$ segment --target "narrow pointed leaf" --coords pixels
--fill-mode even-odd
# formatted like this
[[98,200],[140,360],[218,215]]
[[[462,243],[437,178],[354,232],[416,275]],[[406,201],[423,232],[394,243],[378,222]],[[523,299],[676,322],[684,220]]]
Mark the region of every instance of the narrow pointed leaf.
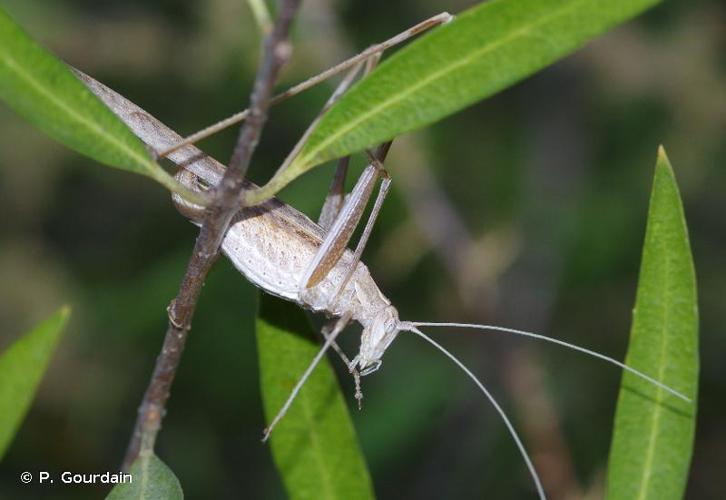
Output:
[[0,97],[19,114],[50,136],[67,146],[106,165],[151,177],[169,189],[192,199],[201,200],[178,183],[152,159],[140,140],[76,78],[66,65],[39,45],[0,8]]
[[[285,485],[289,498],[296,500],[370,499],[374,497],[370,477],[335,374],[325,358],[315,370],[282,420],[273,432],[270,441],[274,461]],[[297,306],[263,295],[257,325],[257,335],[263,400],[267,422],[273,418],[284,403],[293,388],[320,348],[304,314]]]
[[0,459],[1,459],[21,424],[24,417],[28,410],[60,336],[63,330],[70,312],[69,308],[63,307],[48,319],[41,323],[14,343],[0,355]]
[[142,453],[136,458],[129,471],[131,481],[118,484],[114,487],[105,500],[182,500],[184,496],[180,483],[169,467],[165,464],[153,453]]
[[610,453],[607,487],[608,499],[666,500],[683,498],[692,452],[695,421],[699,363],[698,358],[698,319],[695,274],[683,209],[673,171],[662,147],[658,155],[651,197],[630,341],[626,361],[628,365],[649,374],[692,399],[692,404],[683,401],[626,372],[623,377],[616,412],[614,433]]
[[453,21],[426,34],[387,60],[368,77],[355,86],[332,107],[316,127],[298,157],[288,169],[277,174],[264,189],[272,194],[303,172],[323,162],[356,152],[391,139],[398,135],[427,125],[494,94],[567,55],[610,28],[635,16],[659,0],[491,0],[474,7],[457,16]]

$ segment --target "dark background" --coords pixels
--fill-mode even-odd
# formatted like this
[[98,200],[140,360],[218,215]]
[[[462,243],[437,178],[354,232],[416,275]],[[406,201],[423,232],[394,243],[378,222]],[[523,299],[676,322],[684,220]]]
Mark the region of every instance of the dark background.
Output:
[[[695,454],[687,498],[726,499],[725,325],[726,268],[724,260],[726,193],[726,5],[720,0],[666,3],[517,86],[430,127],[396,140],[388,162],[395,186],[363,258],[404,319],[488,322],[539,331],[622,359],[626,348],[656,149],[665,143],[681,187],[699,282],[702,366]],[[165,328],[165,307],[175,293],[194,240],[195,228],[176,213],[165,190],[146,179],[101,167],[52,142],[2,105],[0,116],[0,349],[64,302],[73,305],[72,318],[33,407],[0,469],[0,498],[102,498],[105,489],[21,486],[20,471],[97,472],[117,470]],[[69,62],[118,90],[181,133],[189,133],[245,107],[258,56],[259,36],[244,0],[178,1],[2,0],[0,4],[38,40]],[[386,355],[385,369],[365,380],[366,407],[353,416],[380,498],[532,498],[532,485],[516,449],[494,411],[459,371],[421,342],[403,335]],[[225,261],[218,262],[204,290],[158,444],[158,453],[179,477],[188,498],[279,498],[285,496],[267,447],[259,443],[262,422],[253,327],[257,292]],[[616,368],[559,348],[495,334],[440,330],[433,333],[479,373],[516,422],[536,460],[552,498],[601,498],[620,373]],[[281,89],[444,9],[457,13],[474,2],[306,0],[295,29],[293,62],[283,71]],[[332,89],[323,86],[275,108],[250,173],[254,180],[267,180]],[[316,218],[333,169],[328,165],[300,178],[282,194],[285,200]],[[201,147],[226,162],[237,132],[235,128],[205,141]],[[357,331],[349,332],[347,350],[357,349]],[[347,377],[343,386],[353,402]]]

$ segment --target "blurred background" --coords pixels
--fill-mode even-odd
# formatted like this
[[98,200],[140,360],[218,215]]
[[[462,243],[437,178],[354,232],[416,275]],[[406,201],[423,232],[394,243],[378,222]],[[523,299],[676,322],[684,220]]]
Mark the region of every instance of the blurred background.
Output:
[[[726,499],[726,344],[722,327],[726,322],[726,218],[726,4],[720,0],[669,1],[522,83],[426,129],[396,139],[387,163],[395,184],[363,258],[404,319],[494,323],[555,336],[622,359],[626,349],[656,150],[665,144],[682,190],[699,282],[702,368],[695,453],[687,498]],[[16,479],[23,470],[99,472],[118,468],[166,327],[166,306],[176,291],[197,231],[175,211],[165,190],[146,179],[103,168],[54,143],[0,104],[0,350],[63,303],[73,305],[72,319],[33,407],[0,469],[0,498],[103,498],[105,488],[26,488]],[[1,0],[2,7],[56,55],[107,84],[185,135],[245,107],[258,58],[259,34],[244,0],[173,1],[169,0]],[[352,411],[379,498],[533,498],[533,488],[519,454],[494,410],[450,363],[417,339],[403,335],[387,354],[385,368],[365,381],[365,411]],[[268,449],[258,441],[263,427],[253,326],[258,292],[222,259],[204,289],[158,443],[158,453],[180,478],[187,498],[285,498]],[[560,348],[495,334],[442,330],[431,333],[463,358],[498,396],[523,434],[552,498],[601,498],[620,372],[606,364]],[[294,32],[294,60],[285,68],[279,88],[295,83],[442,10],[458,13],[475,1],[305,0]],[[252,180],[267,180],[334,87],[319,87],[274,108],[251,169]],[[316,219],[333,170],[331,164],[305,175],[283,193],[282,198]],[[204,141],[201,147],[226,163],[236,136],[236,128]],[[345,344],[348,351],[358,348],[358,331],[350,331]],[[341,373],[350,404],[353,400],[349,379]]]

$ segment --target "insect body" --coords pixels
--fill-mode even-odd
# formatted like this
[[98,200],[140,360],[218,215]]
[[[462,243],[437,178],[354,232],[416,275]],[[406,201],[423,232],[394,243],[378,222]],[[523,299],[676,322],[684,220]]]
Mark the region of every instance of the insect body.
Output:
[[[355,376],[371,373],[380,367],[384,353],[401,331],[408,331],[422,337],[456,363],[477,386],[497,410],[526,462],[540,497],[545,498],[541,482],[517,433],[503,410],[485,387],[469,369],[451,353],[420,331],[419,327],[450,326],[512,333],[558,344],[597,357],[632,373],[684,400],[690,401],[687,397],[656,380],[607,356],[559,340],[528,332],[495,326],[452,323],[434,323],[401,321],[395,308],[379,289],[365,265],[359,261],[360,247],[354,252],[342,246],[332,245],[333,260],[325,258],[331,234],[335,233],[336,223],[326,230],[292,207],[274,198],[258,206],[242,208],[233,221],[222,245],[222,250],[244,276],[266,292],[296,303],[313,311],[320,312],[339,319],[331,332],[323,332],[326,337],[325,343],[266,432],[266,436],[284,414],[302,385],[329,347],[337,348],[334,339],[351,319],[363,325],[359,354],[347,363]],[[78,77],[120,117],[139,138],[155,151],[173,149],[168,158],[182,168],[176,177],[192,189],[202,190],[217,183],[222,177],[224,167],[191,144],[176,149],[181,137],[143,110],[93,79],[79,72]],[[339,221],[356,224],[366,198],[360,194],[381,167],[374,162],[364,172],[350,198],[340,213]],[[198,222],[201,208],[190,204],[175,195],[176,206],[183,214]],[[251,182],[245,188],[255,188]],[[325,272],[319,273],[322,263]],[[363,234],[368,234],[369,224]]]
[[[366,266],[356,259],[353,251],[345,249],[338,261],[317,284],[309,288],[305,286],[309,269],[325,239],[325,231],[305,215],[274,198],[260,205],[242,209],[231,224],[222,245],[222,251],[245,277],[266,292],[296,303],[314,312],[321,312],[332,317],[349,318],[361,324],[363,328],[359,355],[354,358],[355,363],[363,373],[369,373],[375,367],[379,367],[384,352],[404,325],[399,320],[397,311],[379,289]],[[221,177],[224,168],[215,162],[213,170],[196,171],[182,170],[176,178],[192,189],[203,189],[196,172],[200,173],[203,184],[214,185]],[[175,196],[176,207],[187,217],[198,221],[201,215],[200,209]]]

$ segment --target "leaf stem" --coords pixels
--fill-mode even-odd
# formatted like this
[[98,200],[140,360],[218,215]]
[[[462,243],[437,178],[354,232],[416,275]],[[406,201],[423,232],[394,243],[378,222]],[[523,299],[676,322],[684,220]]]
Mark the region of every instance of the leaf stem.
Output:
[[267,35],[263,44],[261,59],[250,100],[249,114],[240,132],[230,163],[218,185],[210,189],[211,203],[205,212],[204,220],[177,295],[167,309],[169,321],[161,352],[157,358],[155,367],[138,412],[137,420],[123,464],[126,471],[139,454],[153,450],[165,411],[165,407],[191,324],[198,298],[207,275],[218,256],[221,243],[231,220],[239,207],[244,178],[266,120],[273,88],[282,65],[289,59],[291,48],[288,39],[290,27],[301,0],[283,0],[272,31]]
[[265,35],[269,34],[272,29],[272,25],[271,16],[264,0],[247,0],[247,2],[258,26],[261,32]]

